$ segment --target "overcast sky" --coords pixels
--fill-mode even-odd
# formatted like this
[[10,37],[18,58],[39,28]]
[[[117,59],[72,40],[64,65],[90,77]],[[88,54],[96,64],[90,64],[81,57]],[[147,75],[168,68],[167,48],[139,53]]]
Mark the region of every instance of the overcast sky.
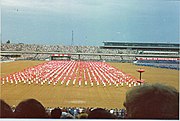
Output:
[[179,13],[180,2],[175,0],[1,0],[1,29],[2,41],[5,42],[10,39],[12,43],[44,44],[50,44],[71,45],[72,39],[72,29],[74,32],[74,45],[94,45],[98,46],[103,44],[103,41],[135,42],[156,42],[175,43],[179,43]]

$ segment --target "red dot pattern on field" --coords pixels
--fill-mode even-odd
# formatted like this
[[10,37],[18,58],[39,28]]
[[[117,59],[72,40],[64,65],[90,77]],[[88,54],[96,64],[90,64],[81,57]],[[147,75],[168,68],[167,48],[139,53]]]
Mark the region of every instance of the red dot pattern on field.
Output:
[[125,84],[129,86],[133,86],[140,85],[140,83],[138,83],[138,79],[119,70],[115,68],[104,62],[100,62],[82,61],[49,61],[42,64],[40,64],[36,66],[25,69],[22,71],[11,74],[4,77],[1,77],[1,84],[7,84],[5,83],[16,84],[20,83],[29,84],[33,84],[42,85],[46,84],[50,85],[54,85],[54,86],[58,84],[63,85],[63,84],[67,86],[71,83],[75,85],[81,86],[83,83],[86,87],[88,85],[92,86],[96,85],[97,86],[101,85],[105,87],[106,85],[122,86]]

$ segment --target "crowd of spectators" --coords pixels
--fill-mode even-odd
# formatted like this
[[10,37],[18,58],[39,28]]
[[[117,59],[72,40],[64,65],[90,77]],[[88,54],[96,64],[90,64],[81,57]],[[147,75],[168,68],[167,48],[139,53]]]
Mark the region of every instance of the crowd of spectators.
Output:
[[[94,53],[113,54],[138,54],[139,52],[139,50],[124,49],[108,49],[102,48],[99,46],[73,46],[55,45],[45,45],[29,44],[25,44],[21,43],[17,44],[7,43],[2,43],[1,46],[1,50],[4,51],[27,51],[34,52],[32,51],[41,52],[51,52],[70,53]],[[101,57],[97,55],[96,56],[92,55],[81,55],[79,59],[79,55],[71,55],[71,59],[74,60],[85,60],[100,61],[127,62],[134,62],[135,58],[136,57],[122,56],[101,56]],[[14,60],[46,60],[50,59],[51,54],[22,54],[18,57],[14,58]],[[175,69],[179,70],[179,63],[177,64],[170,64],[172,63],[166,64],[153,64],[152,62],[150,63],[144,62],[146,63],[138,62],[135,64],[139,65],[156,67],[161,68]],[[13,60],[12,59],[11,57],[0,56],[1,61]]]
[[101,118],[120,119],[124,119],[125,117],[126,112],[125,109],[115,109],[97,108],[87,108],[79,107],[81,108],[73,107],[64,107],[62,108],[58,107],[54,108],[50,107],[45,108],[38,100],[34,99],[28,99],[21,102],[15,107],[14,106],[10,107],[5,101],[0,99],[0,105],[1,103],[0,110],[0,118],[50,118],[69,119],[85,119],[89,118],[91,119],[96,118],[94,119]]
[[34,99],[28,99],[21,102],[15,107],[11,108],[5,101],[1,100],[0,101],[0,117],[3,118],[45,118],[78,119],[132,119],[179,119],[179,92],[174,88],[173,87],[160,84],[154,84],[150,85],[148,84],[144,84],[144,85],[136,87],[133,88],[126,93],[126,99],[124,103],[126,110],[124,109],[114,109],[92,108],[58,108],[60,107],[54,108],[45,108],[38,100]]
[[98,46],[72,46],[56,45],[45,45],[29,44],[25,44],[19,43],[21,44],[2,43],[1,46],[1,50],[4,51],[30,51],[47,52],[62,52],[67,53],[65,52],[74,53],[100,53],[117,54],[130,54],[137,53],[137,50],[118,49],[105,49]]
[[[21,44],[23,43],[18,44],[6,43],[2,43],[1,46],[1,50],[4,51],[27,51],[34,52],[32,51],[41,52],[53,52],[70,53],[95,53],[112,54],[133,54],[138,53],[137,50],[118,49],[105,49],[98,46],[72,46],[54,45],[46,45],[28,44]],[[117,61],[126,60],[124,59],[129,60],[135,59],[130,57],[123,58],[119,56],[102,56],[101,58],[98,56],[85,55],[81,55],[81,60],[99,60],[101,59],[109,61]],[[17,59],[21,59],[30,60],[34,59],[35,60],[41,60],[46,59],[50,57],[50,54],[37,54],[39,55],[33,54],[22,54],[20,58],[19,56]],[[72,55],[71,59],[77,60],[79,59],[78,55]],[[5,59],[2,56],[1,55],[1,60]]]

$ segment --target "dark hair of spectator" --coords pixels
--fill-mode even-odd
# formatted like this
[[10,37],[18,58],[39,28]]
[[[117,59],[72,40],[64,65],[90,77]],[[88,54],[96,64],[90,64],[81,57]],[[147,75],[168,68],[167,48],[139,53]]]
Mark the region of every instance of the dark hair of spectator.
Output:
[[115,119],[116,117],[112,114],[104,109],[100,108],[97,108],[93,110],[88,114],[88,119]]
[[19,103],[15,110],[15,114],[17,118],[47,118],[48,116],[43,105],[38,101],[34,99],[28,99]]
[[62,112],[60,108],[56,108],[52,110],[51,113],[51,118],[60,118],[62,114]]
[[0,118],[12,118],[13,117],[13,113],[11,108],[4,100],[0,99]]
[[126,106],[127,114],[127,118],[138,119],[178,119],[179,117],[179,93],[175,88],[168,86],[160,84],[146,85],[147,84],[144,85],[139,87],[135,87],[130,90],[126,95],[126,100],[124,103],[125,108]]

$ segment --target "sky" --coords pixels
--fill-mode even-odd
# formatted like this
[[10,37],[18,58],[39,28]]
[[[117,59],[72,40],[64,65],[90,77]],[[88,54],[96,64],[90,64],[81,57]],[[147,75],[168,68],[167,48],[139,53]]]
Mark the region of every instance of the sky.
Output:
[[[1,0],[1,40],[4,44],[8,39],[13,43],[37,44],[50,45],[65,45],[98,46],[103,45],[103,41],[130,42],[151,42],[176,43],[180,43],[179,38],[180,34],[179,29],[180,1],[176,0]],[[73,42],[72,39],[72,30],[73,32]]]

